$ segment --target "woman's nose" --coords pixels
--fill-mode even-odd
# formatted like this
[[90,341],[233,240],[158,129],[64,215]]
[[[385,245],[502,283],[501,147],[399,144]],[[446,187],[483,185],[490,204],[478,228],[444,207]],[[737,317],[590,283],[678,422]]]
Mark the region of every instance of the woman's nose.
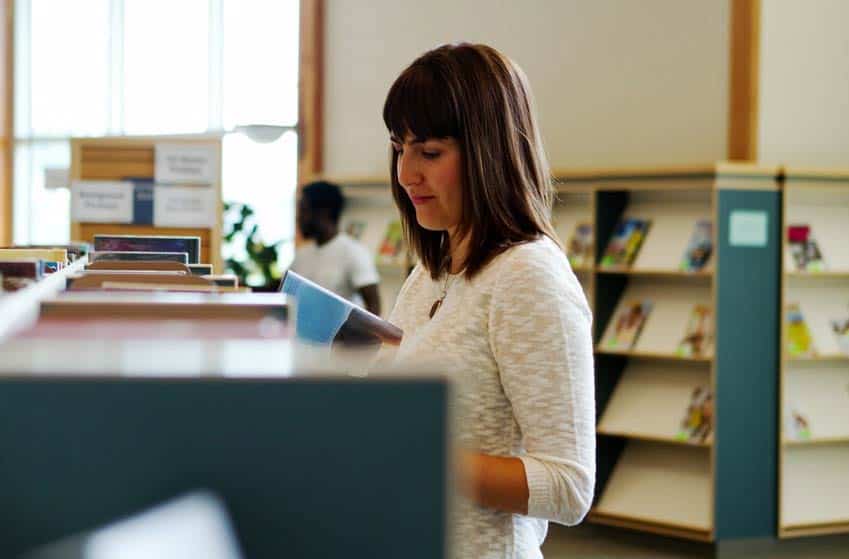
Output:
[[398,155],[397,164],[397,173],[399,183],[404,186],[412,186],[418,184],[421,180],[421,174],[414,160],[406,153],[402,153]]

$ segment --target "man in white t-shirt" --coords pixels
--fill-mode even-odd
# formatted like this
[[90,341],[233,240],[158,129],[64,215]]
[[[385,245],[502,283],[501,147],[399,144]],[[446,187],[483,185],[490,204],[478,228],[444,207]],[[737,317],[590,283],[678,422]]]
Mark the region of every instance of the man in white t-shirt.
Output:
[[292,270],[356,304],[362,305],[373,314],[380,315],[381,307],[378,287],[379,277],[372,254],[360,243],[348,235],[339,231],[339,219],[346,203],[340,188],[332,183],[320,181],[311,183],[303,187],[298,208],[298,226],[304,239],[310,241],[296,251]]

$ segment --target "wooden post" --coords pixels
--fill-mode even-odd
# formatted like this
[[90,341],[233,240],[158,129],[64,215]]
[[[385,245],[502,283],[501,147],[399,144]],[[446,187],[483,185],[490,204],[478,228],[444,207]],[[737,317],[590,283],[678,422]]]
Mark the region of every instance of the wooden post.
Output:
[[731,0],[731,27],[729,57],[729,108],[727,154],[729,160],[752,161],[757,160],[758,110],[760,32],[760,0]]

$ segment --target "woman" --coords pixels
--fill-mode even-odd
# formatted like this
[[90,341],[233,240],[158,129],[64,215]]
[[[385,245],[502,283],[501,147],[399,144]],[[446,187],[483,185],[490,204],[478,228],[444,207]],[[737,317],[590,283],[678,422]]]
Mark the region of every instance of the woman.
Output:
[[553,191],[526,78],[516,64],[492,48],[482,45],[460,44],[440,47],[421,56],[398,77],[389,92],[382,114],[392,142],[391,171],[392,189],[407,239],[420,261],[402,288],[390,319],[405,331],[395,362],[421,362],[437,356],[454,371],[468,375],[461,383],[458,476],[467,499],[461,500],[453,546],[458,556],[471,558],[540,557],[548,519],[570,525],[580,522],[591,505],[595,474],[594,405],[591,314],[582,290],[560,246],[550,221]]

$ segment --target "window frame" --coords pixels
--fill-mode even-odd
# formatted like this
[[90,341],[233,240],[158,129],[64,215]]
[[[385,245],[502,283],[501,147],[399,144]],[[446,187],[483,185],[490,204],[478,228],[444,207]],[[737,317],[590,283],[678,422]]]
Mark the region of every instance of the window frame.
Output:
[[[299,0],[299,17],[298,122],[296,128],[298,136],[297,187],[322,172],[322,154],[323,134],[322,123],[324,15],[324,0]],[[16,144],[42,140],[42,138],[14,138],[15,109],[14,104],[14,69],[15,0],[0,0],[0,73],[4,76],[5,86],[0,93],[0,246],[11,244],[13,236],[14,215],[13,208],[15,190],[14,177],[14,152]],[[220,9],[220,0],[211,0],[211,9]],[[114,117],[110,124],[115,125]],[[113,94],[113,113],[115,99]],[[62,140],[58,137],[49,139]]]

